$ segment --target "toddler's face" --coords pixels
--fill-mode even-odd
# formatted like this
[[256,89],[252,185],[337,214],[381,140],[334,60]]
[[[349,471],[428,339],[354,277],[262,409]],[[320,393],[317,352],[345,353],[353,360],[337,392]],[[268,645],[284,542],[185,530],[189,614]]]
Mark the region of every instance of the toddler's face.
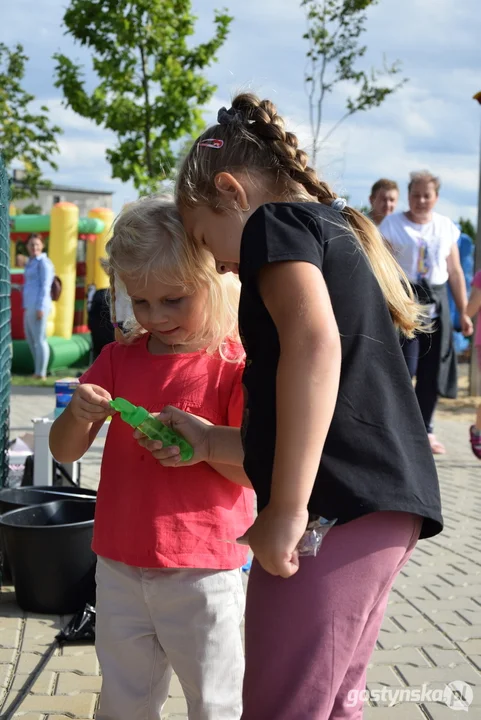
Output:
[[200,328],[204,319],[204,312],[208,295],[207,287],[189,294],[184,287],[166,284],[159,281],[154,273],[150,273],[144,278],[137,278],[123,275],[122,279],[132,302],[133,312],[138,323],[160,342],[169,347],[181,344],[187,344],[189,340]]

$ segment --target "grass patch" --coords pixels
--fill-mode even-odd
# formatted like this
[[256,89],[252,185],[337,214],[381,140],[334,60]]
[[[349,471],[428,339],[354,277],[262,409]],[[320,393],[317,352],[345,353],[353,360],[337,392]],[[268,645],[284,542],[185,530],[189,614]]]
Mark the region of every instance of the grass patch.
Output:
[[60,368],[56,369],[49,375],[45,381],[34,378],[30,376],[20,375],[11,375],[11,387],[54,387],[56,381],[65,377],[76,377],[86,371],[87,368],[77,368],[71,367],[69,368]]

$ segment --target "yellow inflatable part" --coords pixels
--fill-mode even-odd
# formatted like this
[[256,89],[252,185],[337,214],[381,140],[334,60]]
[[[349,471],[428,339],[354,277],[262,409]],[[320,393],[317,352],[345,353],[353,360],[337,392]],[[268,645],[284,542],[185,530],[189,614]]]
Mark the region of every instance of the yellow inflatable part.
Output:
[[52,302],[51,310],[47,320],[47,326],[46,333],[47,337],[51,337],[54,335],[55,329],[56,308],[57,302]]
[[96,241],[89,241],[86,242],[86,266],[85,289],[86,297],[84,309],[84,319],[83,324],[88,325],[87,293],[90,286],[95,284],[95,272],[96,250]]
[[[101,219],[105,224],[105,229],[97,237],[95,244],[94,279],[94,284],[97,290],[104,289],[109,287],[109,278],[101,266],[100,260],[106,257],[105,247],[111,235],[114,218],[114,214],[112,210],[107,208],[95,208],[88,212],[88,217]],[[90,272],[87,268],[87,277],[90,277]]]
[[16,265],[16,242],[10,240],[10,267],[15,269]]
[[95,278],[95,270],[96,248],[96,240],[92,241],[88,240],[86,244],[86,276],[85,280],[87,286],[94,284]]
[[76,288],[76,274],[79,212],[78,207],[72,203],[66,202],[61,202],[52,207],[49,242],[49,256],[55,268],[55,274],[59,276],[62,282],[62,294],[56,303],[55,328],[54,335],[68,339],[72,336]]

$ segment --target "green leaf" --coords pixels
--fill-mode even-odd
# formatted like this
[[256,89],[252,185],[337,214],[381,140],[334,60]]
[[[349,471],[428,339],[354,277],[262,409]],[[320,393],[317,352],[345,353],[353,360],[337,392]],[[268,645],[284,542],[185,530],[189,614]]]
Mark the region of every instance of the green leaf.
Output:
[[57,166],[52,157],[59,152],[57,138],[61,131],[59,127],[50,123],[48,107],[42,105],[38,114],[29,108],[35,97],[26,92],[21,83],[25,74],[25,68],[28,58],[24,53],[22,45],[18,44],[10,48],[0,42],[0,147],[7,169],[15,162],[23,163],[25,174],[22,188],[12,184],[12,198],[38,196],[39,185],[46,185],[39,163],[44,163],[55,170]]
[[74,41],[89,49],[98,84],[91,92],[87,92],[83,68],[64,55],[56,54],[56,85],[62,89],[66,105],[82,116],[113,132],[117,139],[114,147],[108,149],[106,156],[112,167],[112,176],[125,182],[132,181],[140,193],[153,192],[165,178],[172,177],[177,159],[175,149],[177,142],[196,133],[201,123],[201,109],[214,94],[216,87],[208,82],[202,72],[216,61],[218,51],[226,41],[233,18],[225,11],[214,11],[214,33],[211,39],[195,46],[189,41],[195,30],[195,21],[190,0],[71,0],[63,18],[67,33]]

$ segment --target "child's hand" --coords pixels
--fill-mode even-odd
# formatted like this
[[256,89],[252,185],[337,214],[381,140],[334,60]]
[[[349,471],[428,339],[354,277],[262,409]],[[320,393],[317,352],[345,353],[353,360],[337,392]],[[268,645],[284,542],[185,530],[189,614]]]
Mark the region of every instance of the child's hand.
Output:
[[102,387],[90,384],[82,384],[78,386],[73,395],[69,407],[71,413],[78,421],[88,423],[94,423],[103,421],[114,412],[110,407],[109,402],[112,399],[109,393]]
[[184,466],[196,464],[203,461],[207,461],[209,457],[209,428],[213,425],[208,421],[170,406],[166,406],[161,413],[151,413],[163,423],[185,438],[194,449],[194,454],[191,460],[187,462],[181,460],[178,445],[164,448],[162,442],[157,440],[151,440],[143,435],[139,430],[134,431],[134,436],[142,447],[150,451],[154,457],[165,467],[171,467],[179,465]]
[[461,331],[464,337],[470,337],[473,333],[473,324],[471,318],[467,314],[463,314],[460,318]]
[[286,510],[281,510],[268,505],[259,514],[254,524],[248,531],[248,540],[256,558],[264,569],[271,574],[287,578],[295,574],[299,567],[299,558],[296,548],[307,527],[308,521],[308,509],[294,513]]

